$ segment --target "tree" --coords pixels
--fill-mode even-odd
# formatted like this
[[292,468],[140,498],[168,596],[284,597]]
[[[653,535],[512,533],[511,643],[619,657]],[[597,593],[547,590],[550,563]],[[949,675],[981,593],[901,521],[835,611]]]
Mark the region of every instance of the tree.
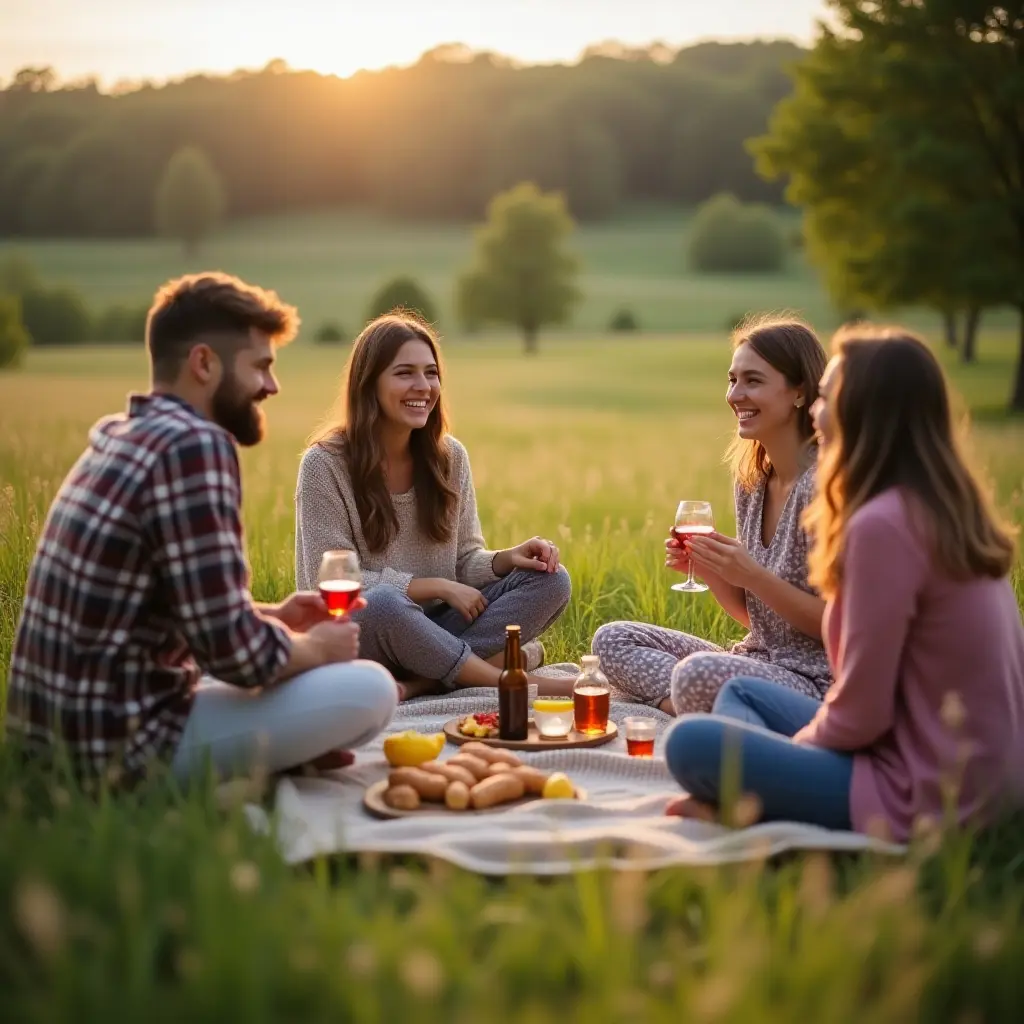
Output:
[[560,193],[542,193],[533,183],[523,183],[495,197],[489,205],[487,223],[476,231],[475,263],[460,276],[457,285],[457,304],[462,321],[478,325],[493,322],[516,325],[523,333],[525,351],[531,354],[537,352],[537,334],[542,326],[566,322],[580,295],[575,283],[579,262],[563,248],[574,225]]
[[928,305],[942,314],[955,338],[957,319],[965,318],[964,357],[973,358],[977,319],[984,308],[1008,303],[1020,311],[1020,356],[1010,399],[1011,408],[1024,410],[1024,15],[1019,8],[962,0],[829,0],[838,28],[822,30],[813,52],[795,71],[796,91],[777,108],[768,135],[752,144],[762,172],[789,176],[788,197],[804,208],[808,251],[822,269],[830,289],[840,301],[883,309],[911,303]]
[[784,264],[787,246],[786,238],[778,219],[770,209],[759,204],[742,204],[731,194],[721,194],[709,200],[700,207],[694,219],[688,241],[688,255],[691,266],[698,272],[711,273],[778,272]]
[[398,310],[404,310],[416,314],[427,323],[436,324],[439,319],[435,303],[419,283],[409,276],[402,275],[387,282],[375,293],[369,304],[367,319],[372,320],[382,315]]
[[31,339],[21,320],[20,303],[17,297],[12,295],[0,295],[0,369],[19,367],[29,347]]
[[225,193],[220,177],[204,152],[195,146],[186,146],[176,152],[169,161],[156,190],[156,220],[158,229],[163,235],[181,240],[186,254],[195,254],[201,241],[214,231],[222,220],[226,207]]

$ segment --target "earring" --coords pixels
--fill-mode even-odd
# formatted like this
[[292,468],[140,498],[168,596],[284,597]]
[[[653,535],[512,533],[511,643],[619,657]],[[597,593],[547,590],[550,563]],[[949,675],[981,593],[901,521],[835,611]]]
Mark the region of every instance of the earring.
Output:
[[805,403],[802,398],[795,402],[795,408],[799,409],[803,407]]

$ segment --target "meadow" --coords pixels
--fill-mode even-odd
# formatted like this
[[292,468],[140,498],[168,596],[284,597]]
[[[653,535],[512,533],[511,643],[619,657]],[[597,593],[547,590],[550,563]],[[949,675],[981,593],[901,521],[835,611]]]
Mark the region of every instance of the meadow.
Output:
[[[200,269],[223,268],[278,291],[286,300],[298,305],[310,334],[326,320],[337,320],[351,335],[362,327],[369,298],[383,282],[398,274],[410,274],[425,286],[439,306],[442,326],[449,334],[456,329],[452,301],[455,275],[472,261],[472,225],[400,221],[362,210],[329,210],[232,222],[206,242],[196,257],[185,259],[178,244],[160,239],[94,240],[0,240],[0,260],[14,251],[28,257],[48,282],[74,285],[95,305],[148,302],[157,286],[170,277]],[[634,312],[644,332],[688,331],[719,332],[750,310],[791,308],[824,330],[836,326],[842,317],[799,252],[793,252],[783,273],[740,276],[692,274],[686,266],[685,249],[692,211],[669,205],[632,205],[608,222],[579,225],[570,243],[581,262],[580,288],[584,296],[568,329],[585,337],[606,329],[613,314],[624,307]],[[909,310],[903,319],[931,327],[936,317]],[[1009,313],[989,313],[986,324],[1007,327],[1013,323]],[[790,232],[800,221],[793,211],[779,213]]]
[[[88,797],[70,780],[23,768],[0,746],[0,984],[3,1020],[279,1021],[586,1021],[979,1021],[1019,1019],[1024,1002],[1024,821],[1008,822],[983,837],[928,836],[905,862],[805,856],[737,868],[492,881],[412,859],[342,858],[296,870],[282,865],[270,841],[251,834],[237,808],[223,808],[209,789],[183,796],[159,779],[133,795]],[[545,639],[550,660],[579,659],[599,623],[637,617],[725,640],[739,634],[708,597],[671,593],[659,552],[677,500],[698,497],[713,502],[720,529],[732,530],[731,489],[720,457],[733,425],[723,400],[729,346],[721,326],[725,299],[701,293],[705,333],[609,337],[595,333],[543,338],[540,358],[523,358],[512,336],[452,340],[445,349],[454,431],[470,450],[487,540],[501,546],[538,532],[556,538],[575,582],[571,608]],[[25,573],[47,504],[97,416],[123,408],[127,391],[146,384],[142,351],[93,347],[34,352],[23,372],[0,376],[0,691],[2,695]],[[268,404],[269,439],[243,456],[245,520],[257,599],[277,599],[292,587],[294,478],[304,441],[336,399],[345,350],[299,343],[280,355],[281,395]],[[1024,422],[999,415],[1015,352],[1013,335],[990,331],[981,338],[979,365],[950,369],[975,418],[971,442],[1005,513],[1024,525]],[[140,242],[116,247],[102,275],[107,298],[171,271],[172,255]],[[30,253],[46,270],[76,278],[96,298],[103,290],[76,246],[36,244]],[[678,236],[653,222],[631,250],[640,287],[659,288],[646,238],[677,254]],[[240,232],[231,268],[252,275],[291,249],[288,238],[264,249]],[[326,316],[332,274],[295,283],[293,299]],[[462,240],[420,257],[440,274],[462,257]],[[659,295],[665,312],[686,303],[666,285]],[[620,281],[606,305],[639,293]],[[808,299],[817,287],[801,284],[804,310],[825,313]],[[789,296],[774,288],[769,306],[789,304]],[[587,306],[587,323],[600,324],[604,311]],[[1019,563],[1014,584],[1024,605],[1024,581]],[[760,300],[744,291],[744,308]]]

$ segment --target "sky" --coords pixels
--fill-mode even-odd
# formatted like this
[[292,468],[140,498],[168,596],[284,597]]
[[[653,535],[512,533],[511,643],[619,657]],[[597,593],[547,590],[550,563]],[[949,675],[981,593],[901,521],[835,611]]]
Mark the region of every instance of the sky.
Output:
[[276,0],[46,0],[0,0],[0,83],[7,82],[19,67],[51,65],[64,81],[94,75],[107,87],[121,80],[164,80],[197,71],[228,72],[241,68],[258,69],[272,59],[283,58],[290,66],[346,76],[360,69],[409,64],[435,45],[456,42],[501,53],[524,62],[573,61],[588,45],[612,39],[634,46],[659,41],[675,46],[710,39],[788,38],[810,43],[816,19],[823,15],[824,0]]

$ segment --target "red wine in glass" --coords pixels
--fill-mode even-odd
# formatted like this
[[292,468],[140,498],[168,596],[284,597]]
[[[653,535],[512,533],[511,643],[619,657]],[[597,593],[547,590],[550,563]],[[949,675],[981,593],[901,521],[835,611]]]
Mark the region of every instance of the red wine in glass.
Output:
[[321,596],[331,615],[338,617],[347,615],[360,595],[361,585],[359,581],[344,579],[332,579],[320,583],[319,588]]
[[350,612],[359,597],[361,588],[361,574],[357,553],[350,550],[334,550],[323,553],[318,578],[320,594],[330,614],[337,618],[342,618]]

